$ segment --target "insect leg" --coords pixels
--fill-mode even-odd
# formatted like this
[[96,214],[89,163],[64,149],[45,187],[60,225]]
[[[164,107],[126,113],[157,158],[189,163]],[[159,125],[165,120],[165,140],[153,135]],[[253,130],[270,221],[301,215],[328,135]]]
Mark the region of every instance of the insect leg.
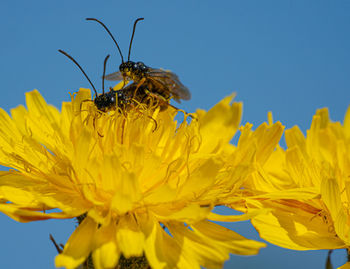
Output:
[[136,94],[140,86],[144,83],[145,83],[146,79],[147,78],[142,78],[138,83],[134,92],[133,97],[134,99],[136,96]]

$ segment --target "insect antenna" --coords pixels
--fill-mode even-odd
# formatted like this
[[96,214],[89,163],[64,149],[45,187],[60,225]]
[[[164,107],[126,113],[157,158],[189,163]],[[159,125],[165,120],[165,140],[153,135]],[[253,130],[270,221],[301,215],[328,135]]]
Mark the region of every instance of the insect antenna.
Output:
[[128,61],[130,60],[130,56],[132,44],[133,40],[136,27],[137,22],[145,19],[143,18],[140,18],[136,19],[134,23],[132,35],[129,47],[128,57]]
[[120,48],[117,42],[107,27],[100,21],[94,18],[86,18],[86,20],[91,21],[95,21],[102,25],[107,32],[113,40],[117,47],[121,57],[122,61],[123,64],[124,62],[124,61],[122,53]]
[[93,84],[87,75],[82,68],[74,58],[64,51],[59,49],[58,51],[66,56],[74,62],[79,68],[85,76],[89,82],[92,87],[94,91],[96,96],[98,95],[96,90]]
[[104,90],[104,88],[105,74],[107,61],[110,56],[111,55],[107,55],[104,61],[103,73],[102,80],[102,90],[103,94],[105,93]]

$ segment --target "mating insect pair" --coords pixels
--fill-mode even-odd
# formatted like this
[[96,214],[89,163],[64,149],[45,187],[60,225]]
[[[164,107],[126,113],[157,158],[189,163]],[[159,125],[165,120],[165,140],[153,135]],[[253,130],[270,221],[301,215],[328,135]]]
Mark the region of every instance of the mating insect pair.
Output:
[[102,82],[102,94],[98,94],[96,89],[94,85],[89,78],[85,72],[75,59],[67,53],[62,50],[58,50],[63,54],[73,61],[77,65],[89,82],[93,89],[95,94],[93,101],[98,110],[102,112],[107,112],[118,108],[123,111],[127,111],[130,107],[138,104],[142,104],[146,103],[147,91],[144,84],[137,88],[137,83],[132,83],[123,88],[119,90],[113,90],[111,87],[108,93],[104,91],[104,79],[107,61],[109,57],[109,55],[105,58],[104,63]]
[[[125,62],[119,46],[115,39],[106,26],[99,20],[92,18],[86,20],[95,21],[102,25],[117,46],[122,62],[119,67],[119,71],[105,76],[106,65],[109,55],[105,58],[102,81],[102,92],[99,96],[94,86],[82,68],[70,55],[63,51],[58,50],[72,60],[81,70],[91,85],[94,90],[95,94],[94,102],[98,110],[105,112],[118,108],[125,112],[131,107],[140,104],[149,105],[154,103],[158,103],[161,109],[166,109],[169,104],[171,98],[180,103],[180,99],[189,100],[191,97],[189,90],[181,83],[177,75],[169,71],[151,68],[140,62],[136,62],[130,61],[130,56],[132,43],[137,23],[144,18],[138,18],[134,23],[131,40],[129,45],[128,60],[129,61]],[[116,91],[112,89],[106,93],[104,91],[104,79],[111,80],[123,80],[125,86],[126,82],[133,81],[132,83],[124,87],[120,90]]]

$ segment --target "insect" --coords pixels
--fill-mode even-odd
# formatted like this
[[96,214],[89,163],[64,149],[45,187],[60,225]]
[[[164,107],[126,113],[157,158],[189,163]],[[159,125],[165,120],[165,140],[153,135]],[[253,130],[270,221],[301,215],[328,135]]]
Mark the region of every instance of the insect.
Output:
[[[104,81],[106,66],[109,55],[107,55],[104,61],[103,73],[102,80],[102,94],[98,95],[95,87],[85,72],[75,59],[63,50],[58,51],[63,54],[75,63],[82,72],[92,87],[95,93],[95,97],[93,101],[98,110],[102,112],[106,112],[118,109],[120,113],[125,113],[131,108],[135,108],[139,109],[139,105],[143,105],[157,107],[153,104],[159,104],[160,109],[166,109],[168,104],[161,100],[161,101],[155,103],[152,97],[147,93],[149,92],[145,85],[138,86],[136,83],[132,83],[123,88],[119,90],[114,90],[110,88],[109,92],[105,93],[104,88]],[[147,116],[154,121],[155,126],[154,131],[157,129],[157,122],[151,116],[147,115]],[[96,126],[95,117],[93,121],[94,129]],[[103,137],[99,132],[98,131],[98,136]],[[123,142],[123,135],[121,138],[121,142]],[[124,129],[125,121],[124,119],[123,127]],[[87,101],[92,101],[90,100],[84,100]]]
[[[116,91],[110,88],[109,92],[104,92],[104,78],[102,80],[102,94],[98,94],[95,87],[85,72],[75,59],[66,52],[62,50],[58,51],[63,54],[75,63],[82,72],[92,87],[95,93],[95,97],[93,101],[99,111],[106,112],[111,111],[109,110],[114,110],[118,107],[123,111],[127,109],[133,102],[137,102],[142,103],[144,100],[141,98],[146,96],[145,87],[139,87],[137,98],[135,98],[134,94],[136,90],[137,85],[133,83],[127,86],[120,90]],[[107,61],[110,55],[107,55],[104,61],[103,76],[104,77],[106,68]]]
[[[102,94],[100,95],[99,96],[94,85],[89,78],[83,69],[75,59],[70,55],[66,52],[62,50],[57,50],[61,53],[67,57],[74,62],[84,75],[92,87],[95,93],[95,97],[93,100],[98,110],[105,112],[109,110],[114,107],[115,107],[116,103],[115,94],[111,90],[105,94],[104,89],[104,79],[102,79]],[[103,75],[105,74],[106,64],[109,57],[109,55],[107,55],[104,61],[104,64]]]
[[[157,103],[163,111],[169,104],[162,100],[156,99],[156,103],[153,97],[149,92],[146,84],[139,86],[138,87],[137,83],[132,83],[119,90],[113,90],[111,87],[108,93],[104,91],[104,78],[106,67],[107,61],[110,55],[107,55],[104,61],[103,73],[102,82],[102,94],[98,94],[95,87],[83,69],[73,57],[63,50],[58,51],[63,54],[75,63],[82,72],[92,87],[95,93],[95,97],[93,101],[98,110],[102,112],[107,112],[113,110],[119,109],[123,113],[127,111],[132,108],[139,107],[140,104],[146,105],[147,107],[153,105],[155,107]],[[85,101],[91,101],[90,99]]]
[[130,61],[130,57],[131,49],[136,27],[138,22],[144,20],[144,18],[139,18],[135,20],[129,46],[128,59],[125,63],[119,45],[107,27],[100,21],[94,18],[88,18],[85,20],[95,21],[102,25],[116,45],[122,60],[122,62],[119,67],[119,71],[105,76],[106,80],[118,81],[122,80],[127,81],[132,81],[137,84],[135,90],[138,90],[143,85],[154,98],[158,98],[164,102],[169,103],[170,99],[172,98],[179,103],[181,99],[188,100],[191,98],[191,94],[187,87],[182,84],[177,75],[171,72],[160,69],[157,69],[146,66],[143,62],[136,62]]

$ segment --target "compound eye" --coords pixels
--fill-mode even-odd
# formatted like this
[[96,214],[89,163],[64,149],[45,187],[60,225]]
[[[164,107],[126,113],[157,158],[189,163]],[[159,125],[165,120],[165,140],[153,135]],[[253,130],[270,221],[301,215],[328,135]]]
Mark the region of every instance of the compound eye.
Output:
[[138,63],[138,68],[143,71],[147,69],[147,66],[142,62],[138,62],[137,65]]

